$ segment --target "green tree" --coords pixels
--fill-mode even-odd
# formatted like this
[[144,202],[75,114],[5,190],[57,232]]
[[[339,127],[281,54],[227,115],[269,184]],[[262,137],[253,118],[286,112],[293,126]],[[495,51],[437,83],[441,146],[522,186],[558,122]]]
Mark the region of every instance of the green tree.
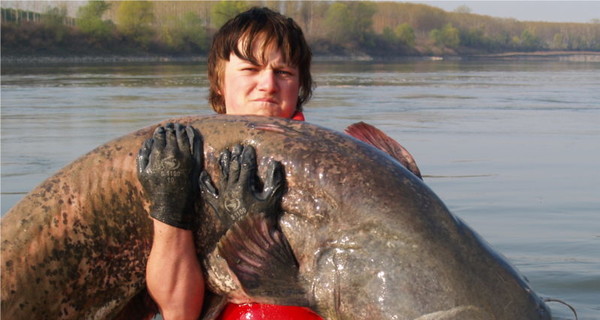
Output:
[[457,48],[460,44],[460,33],[458,29],[454,27],[450,24],[447,24],[442,30],[443,37],[445,38],[444,44],[446,47],[453,48]]
[[351,15],[349,7],[346,3],[339,2],[335,2],[328,8],[325,21],[328,31],[329,37],[334,43],[343,44],[349,42],[352,36],[352,32],[350,31],[351,25]]
[[151,41],[153,34],[152,24],[154,23],[153,4],[147,1],[124,1],[119,3],[119,6],[116,13],[117,23],[117,28],[123,35],[144,46],[147,46]]
[[392,29],[391,27],[385,26],[382,33],[382,38],[389,43],[396,43],[398,40],[396,35]]
[[472,28],[468,30],[461,30],[460,35],[460,44],[467,47],[480,49],[484,49],[489,52],[494,51],[499,44],[494,42],[493,40],[485,35],[482,29],[478,28]]
[[562,50],[567,48],[565,37],[561,32],[554,34],[551,46],[552,49],[558,50]]
[[415,45],[416,39],[415,33],[412,27],[407,23],[405,23],[398,25],[394,30],[394,34],[396,35],[397,39],[407,46],[412,48]]
[[326,14],[325,23],[328,30],[329,36],[335,43],[345,45],[350,43],[359,44],[364,44],[372,32],[373,16],[377,9],[376,5],[370,2],[351,2],[347,3],[341,2],[334,2],[328,9]]
[[56,43],[62,42],[68,32],[68,28],[65,24],[65,20],[67,16],[67,10],[65,6],[59,7],[49,7],[41,16],[41,23],[51,36],[52,40]]
[[88,2],[88,4],[79,8],[77,14],[77,25],[82,32],[98,40],[106,40],[111,36],[114,26],[111,22],[102,20],[104,13],[109,9],[111,5],[103,0],[93,0]]
[[187,12],[182,16],[172,16],[168,18],[163,25],[160,33],[160,37],[163,42],[173,49],[186,51],[193,50],[205,50],[207,46],[207,38],[203,22],[197,14],[192,12]]
[[543,47],[541,39],[536,36],[531,32],[529,30],[525,30],[521,33],[520,40],[520,45],[522,50],[529,50],[527,51],[533,50],[540,49]]
[[249,9],[249,7],[247,3],[243,1],[221,1],[211,7],[211,21],[213,25],[217,28],[219,28],[236,15]]
[[351,3],[352,15],[354,17],[353,22],[354,27],[353,30],[357,35],[359,37],[359,41],[364,43],[368,36],[373,33],[372,26],[373,28],[373,16],[377,11],[377,7],[374,3],[370,2],[364,2],[355,2]]
[[441,29],[433,29],[430,33],[430,37],[434,42],[437,45],[443,46],[449,48],[457,48],[460,44],[460,33],[458,29],[454,27],[450,24],[448,24]]

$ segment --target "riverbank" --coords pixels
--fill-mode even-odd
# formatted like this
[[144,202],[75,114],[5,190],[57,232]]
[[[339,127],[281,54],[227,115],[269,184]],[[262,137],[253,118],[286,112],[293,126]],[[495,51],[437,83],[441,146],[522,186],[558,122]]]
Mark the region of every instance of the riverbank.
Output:
[[136,63],[165,63],[206,62],[206,56],[179,56],[157,55],[84,55],[56,56],[50,55],[46,56],[40,55],[12,55],[4,56],[0,58],[2,66],[29,65],[38,65],[93,64],[113,64]]
[[[513,61],[528,60],[537,61],[541,60],[550,61],[595,62],[600,62],[600,52],[582,51],[547,51],[542,52],[513,52],[494,54],[468,55],[428,56],[375,57],[364,54],[358,55],[317,55],[313,58],[315,62],[373,61],[384,61],[445,60],[508,60]],[[200,55],[179,56],[159,55],[69,55],[65,56],[45,55],[2,55],[0,60],[2,66],[37,65],[68,65],[91,64],[118,64],[141,63],[183,63],[206,62],[206,56]]]
[[525,60],[535,60],[537,61],[542,60],[561,61],[584,62],[600,62],[600,52],[586,51],[542,51],[538,52],[511,52],[496,54],[478,55],[470,56],[469,59],[483,59],[506,60],[514,61]]

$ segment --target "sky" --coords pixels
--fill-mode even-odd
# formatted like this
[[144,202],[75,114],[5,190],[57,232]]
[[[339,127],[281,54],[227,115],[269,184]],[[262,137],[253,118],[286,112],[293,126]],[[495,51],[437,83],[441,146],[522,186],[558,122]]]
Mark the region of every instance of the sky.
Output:
[[590,22],[594,19],[600,19],[600,0],[590,1],[538,1],[527,0],[523,1],[412,1],[442,8],[447,11],[452,11],[464,4],[471,9],[471,13],[486,15],[503,18],[512,18],[523,21],[569,22],[579,22],[586,23]]
[[[573,22],[589,23],[593,19],[600,19],[600,0],[576,1],[562,0],[564,1],[536,1],[532,0],[512,1],[492,1],[488,0],[470,1],[430,1],[408,0],[396,0],[403,2],[413,2],[422,3],[442,8],[447,11],[453,11],[462,5],[469,7],[472,13],[486,15],[503,18],[513,18],[523,21]],[[48,3],[68,3],[73,15],[76,11],[76,7],[85,3],[88,1],[60,1],[44,0],[38,1],[16,0],[2,0],[2,7],[16,7],[22,9],[32,9],[36,11],[42,11],[47,7]]]

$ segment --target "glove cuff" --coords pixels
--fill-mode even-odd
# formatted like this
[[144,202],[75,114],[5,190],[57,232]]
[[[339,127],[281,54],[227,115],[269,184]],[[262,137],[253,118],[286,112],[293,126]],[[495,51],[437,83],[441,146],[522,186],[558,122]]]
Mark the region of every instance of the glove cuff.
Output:
[[195,230],[196,224],[193,214],[186,214],[182,212],[176,213],[178,211],[169,210],[165,208],[151,208],[150,215],[152,218],[174,227],[187,230]]

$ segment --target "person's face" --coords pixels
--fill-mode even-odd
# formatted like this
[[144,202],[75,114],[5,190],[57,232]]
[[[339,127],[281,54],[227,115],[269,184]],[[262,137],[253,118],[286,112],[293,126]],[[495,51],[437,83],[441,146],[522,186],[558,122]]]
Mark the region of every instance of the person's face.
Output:
[[[229,60],[225,62],[222,92],[225,102],[226,114],[239,115],[256,115],[289,118],[295,113],[299,90],[299,73],[297,67],[293,67],[284,63],[281,51],[273,46],[268,46],[264,55],[266,61],[261,61],[257,66],[248,61],[242,59],[232,53]],[[262,55],[256,54],[257,58]]]

